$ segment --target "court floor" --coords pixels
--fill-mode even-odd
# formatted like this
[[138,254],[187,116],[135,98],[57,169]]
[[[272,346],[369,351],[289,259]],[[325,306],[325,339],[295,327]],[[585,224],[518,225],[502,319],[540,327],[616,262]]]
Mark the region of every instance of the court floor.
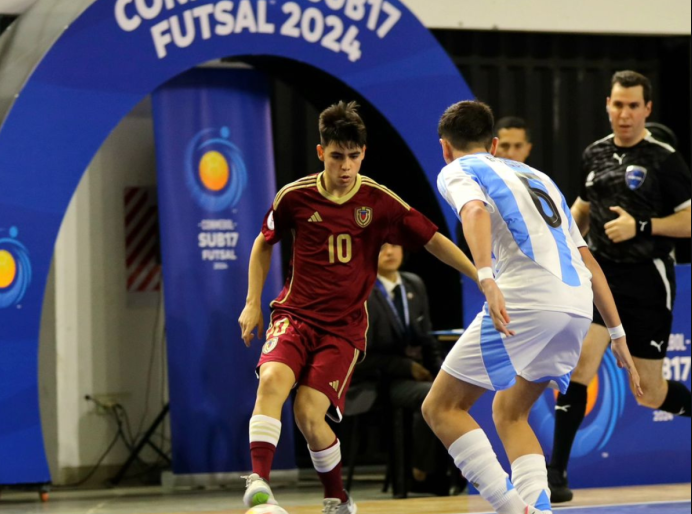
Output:
[[[224,489],[164,491],[157,487],[82,491],[56,491],[51,493],[49,502],[41,505],[35,492],[3,491],[0,500],[0,513],[6,514],[244,514],[240,491]],[[613,489],[583,490],[576,491],[575,501],[567,506],[554,509],[556,514],[689,514],[692,508],[690,484]],[[488,504],[478,496],[460,496],[448,498],[434,498],[418,497],[405,500],[394,500],[382,493],[379,483],[358,485],[353,494],[359,505],[358,514],[487,514],[490,510]],[[315,484],[277,490],[277,497],[289,514],[321,514],[321,499],[320,488]]]
[[569,509],[563,512],[573,514],[634,514],[638,513],[645,514],[685,514],[689,513],[692,506],[690,502],[680,502],[678,503],[669,503],[661,504],[657,503],[640,505],[629,505],[605,507],[593,507]]

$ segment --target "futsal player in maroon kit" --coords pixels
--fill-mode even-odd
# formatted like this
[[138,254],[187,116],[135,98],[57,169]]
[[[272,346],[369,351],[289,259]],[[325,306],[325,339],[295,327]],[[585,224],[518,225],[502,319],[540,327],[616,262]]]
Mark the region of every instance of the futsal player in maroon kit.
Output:
[[253,473],[248,479],[244,500],[247,507],[265,503],[276,504],[269,482],[273,459],[280,436],[282,408],[294,386],[298,387],[294,408],[297,425],[307,440],[314,465],[325,488],[323,514],[355,514],[358,508],[342,487],[340,443],[324,418],[341,421],[346,395],[355,366],[365,356],[368,319],[366,302],[376,279],[379,251],[384,242],[399,245],[411,250],[425,248],[442,261],[476,281],[477,277],[474,265],[451,241],[439,233],[434,224],[388,189],[359,174],[366,150],[366,129],[355,104],[341,102],[322,112],[319,123],[321,142],[317,149],[319,159],[325,163],[325,171],[296,181],[280,190],[264,221],[261,233],[255,241],[250,259],[247,303],[239,319],[244,342],[249,348],[256,328],[261,339],[264,322],[261,309],[261,295],[270,265],[273,246],[289,233],[293,236],[293,255],[289,276],[282,292],[272,304],[272,315],[258,369],[260,381],[254,413],[250,423],[250,439]]

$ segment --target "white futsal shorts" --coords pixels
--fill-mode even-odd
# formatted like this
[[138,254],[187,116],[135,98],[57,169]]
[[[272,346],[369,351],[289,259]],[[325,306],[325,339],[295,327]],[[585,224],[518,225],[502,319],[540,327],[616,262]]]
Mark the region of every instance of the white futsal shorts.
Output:
[[517,334],[508,338],[496,331],[486,306],[463,334],[447,357],[442,367],[445,372],[464,382],[494,391],[506,390],[515,385],[517,376],[536,383],[550,382],[564,394],[567,390],[571,375],[578,362],[583,342],[591,324],[591,318],[560,312],[521,310],[508,311],[511,321],[508,328]]

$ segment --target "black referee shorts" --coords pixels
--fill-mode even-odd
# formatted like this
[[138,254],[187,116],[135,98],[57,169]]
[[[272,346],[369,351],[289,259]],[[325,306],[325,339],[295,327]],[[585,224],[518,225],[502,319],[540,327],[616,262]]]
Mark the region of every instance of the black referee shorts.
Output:
[[[603,269],[610,286],[627,335],[628,345],[633,356],[642,359],[661,360],[666,357],[673,320],[672,309],[676,294],[676,285],[675,266],[672,258],[660,259],[646,263],[632,264],[615,263],[598,257],[599,263]],[[594,308],[594,323],[606,326],[598,311]]]

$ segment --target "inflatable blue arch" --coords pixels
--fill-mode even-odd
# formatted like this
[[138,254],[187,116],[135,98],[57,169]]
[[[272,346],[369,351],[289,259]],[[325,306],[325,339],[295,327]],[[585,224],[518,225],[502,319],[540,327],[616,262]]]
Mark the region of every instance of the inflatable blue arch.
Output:
[[[274,56],[306,63],[339,79],[365,98],[389,121],[409,147],[433,186],[442,163],[435,130],[440,114],[455,101],[472,98],[471,91],[442,47],[419,21],[399,0],[95,0],[64,30],[27,79],[0,128],[0,484],[49,482],[38,403],[38,350],[42,303],[54,246],[63,217],[85,169],[111,131],[147,95],[172,78],[200,64],[225,57]],[[443,208],[449,227],[454,221],[454,214]]]

